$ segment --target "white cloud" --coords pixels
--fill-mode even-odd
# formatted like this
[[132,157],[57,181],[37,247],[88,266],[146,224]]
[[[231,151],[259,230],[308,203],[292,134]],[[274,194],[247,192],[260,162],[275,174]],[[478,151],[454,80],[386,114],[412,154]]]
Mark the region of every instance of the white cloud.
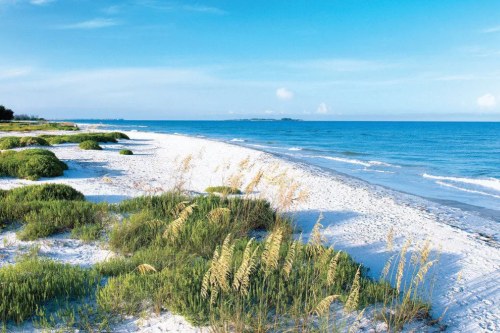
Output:
[[477,98],[477,105],[482,109],[491,109],[496,107],[497,103],[496,97],[493,95],[489,93],[488,93]]
[[279,87],[276,91],[276,97],[282,100],[290,100],[294,97],[294,93],[290,90],[284,87],[280,88]]
[[317,114],[328,114],[330,110],[326,104],[327,103],[321,102],[323,103],[320,103],[316,111]]
[[97,18],[91,20],[65,25],[59,26],[60,29],[96,29],[108,27],[115,26],[119,24],[119,22],[113,19],[105,18]]

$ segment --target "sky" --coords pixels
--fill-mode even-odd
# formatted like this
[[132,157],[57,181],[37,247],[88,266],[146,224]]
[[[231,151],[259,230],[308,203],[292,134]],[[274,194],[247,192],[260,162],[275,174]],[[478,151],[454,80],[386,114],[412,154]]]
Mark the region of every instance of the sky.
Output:
[[394,0],[190,1],[129,0],[125,1],[85,0],[0,0],[0,103],[20,114],[34,114],[49,118],[200,119],[276,118],[289,117],[310,120],[500,120],[500,0]]

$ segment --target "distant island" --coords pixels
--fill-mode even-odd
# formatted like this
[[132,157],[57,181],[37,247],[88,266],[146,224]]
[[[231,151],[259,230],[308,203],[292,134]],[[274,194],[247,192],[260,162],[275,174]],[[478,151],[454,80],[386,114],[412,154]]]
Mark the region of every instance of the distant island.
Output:
[[229,121],[303,121],[302,119],[284,118],[279,119],[267,118],[250,118],[246,119],[234,119]]

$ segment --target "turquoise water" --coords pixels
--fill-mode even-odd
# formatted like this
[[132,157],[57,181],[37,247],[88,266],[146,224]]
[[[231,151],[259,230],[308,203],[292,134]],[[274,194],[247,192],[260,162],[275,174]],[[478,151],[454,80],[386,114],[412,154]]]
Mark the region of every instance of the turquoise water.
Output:
[[330,170],[339,172],[394,189],[424,197],[445,204],[476,212],[500,222],[500,123],[458,122],[313,122],[291,121],[137,121],[115,120],[75,120],[82,123],[103,124],[110,129],[147,131],[201,136],[259,149]]

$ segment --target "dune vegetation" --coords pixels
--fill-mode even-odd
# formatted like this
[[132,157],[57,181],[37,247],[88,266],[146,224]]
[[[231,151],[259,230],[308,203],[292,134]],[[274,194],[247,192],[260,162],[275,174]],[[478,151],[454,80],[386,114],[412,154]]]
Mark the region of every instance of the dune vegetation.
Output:
[[91,140],[86,140],[79,143],[79,148],[80,148],[84,150],[102,150],[102,148],[97,141]]
[[235,194],[242,194],[242,191],[239,189],[235,187],[227,186],[210,186],[212,187],[208,187],[204,190],[208,193],[216,193],[224,195]]
[[15,122],[0,122],[0,131],[10,132],[17,131],[23,132],[40,131],[76,131],[80,129],[76,125],[72,123],[62,122],[25,122],[17,121]]
[[85,141],[92,141],[100,143],[116,143],[118,139],[129,139],[128,136],[120,132],[107,132],[105,133],[83,133],[68,135],[46,135],[24,137],[22,136],[9,136],[0,138],[0,150],[4,150],[32,146],[49,146],[57,144],[72,143],[81,143]]
[[20,151],[8,151],[0,152],[0,177],[5,177],[7,176],[32,180],[36,180],[42,177],[55,177],[63,175],[63,172],[68,169],[67,165],[58,159],[54,153],[50,151],[42,149],[28,149]]
[[119,151],[119,154],[124,155],[133,155],[133,152],[131,150],[127,149],[123,149]]
[[[410,320],[427,316],[429,308],[421,295],[426,274],[432,263],[428,258],[429,252],[423,248],[413,262],[415,276],[409,289],[403,290],[402,277],[405,267],[405,252],[390,261],[380,280],[369,279],[366,269],[354,261],[347,253],[325,246],[321,233],[321,216],[316,224],[307,243],[296,237],[291,220],[277,211],[266,200],[211,195],[189,196],[176,192],[130,199],[117,204],[98,204],[87,202],[80,193],[64,185],[42,185],[0,192],[0,225],[6,226],[14,222],[22,223],[18,238],[29,240],[69,231],[73,236],[86,240],[107,239],[108,247],[118,255],[87,270],[69,266],[34,257],[0,268],[0,283],[9,283],[9,288],[1,291],[0,319],[4,324],[9,320],[19,323],[29,318],[46,328],[102,330],[126,316],[167,310],[181,315],[195,325],[210,326],[217,331],[335,331],[355,324],[344,319],[351,313],[378,304],[378,319],[385,321],[391,329],[397,330]],[[66,302],[85,295],[85,302]],[[48,305],[59,299],[57,311]],[[393,279],[394,288],[388,283]]]

